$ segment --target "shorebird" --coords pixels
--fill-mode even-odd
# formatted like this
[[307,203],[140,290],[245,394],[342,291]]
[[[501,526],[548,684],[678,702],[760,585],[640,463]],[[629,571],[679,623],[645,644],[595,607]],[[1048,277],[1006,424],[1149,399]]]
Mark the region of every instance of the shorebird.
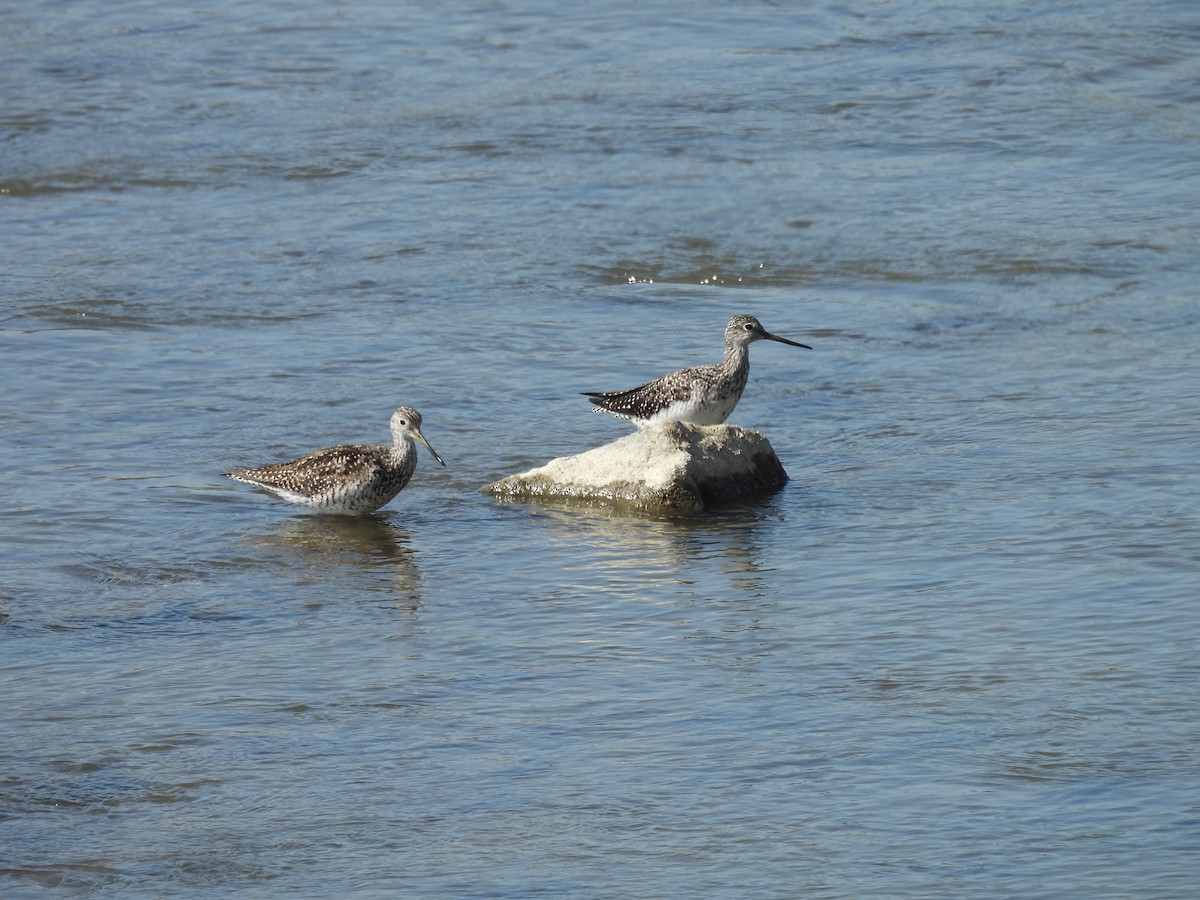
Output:
[[390,423],[393,445],[341,445],[316,451],[291,461],[252,468],[236,468],[221,473],[228,477],[261,489],[282,499],[326,513],[358,516],[374,511],[392,500],[409,482],[416,466],[417,456],[415,441],[420,441],[441,465],[446,465],[421,433],[421,415],[412,407],[400,407],[393,413]]
[[594,412],[607,412],[643,427],[674,421],[705,425],[724,423],[737,404],[746,385],[749,371],[749,343],[765,339],[807,349],[812,347],[768,333],[753,315],[733,315],[726,327],[723,363],[691,367],[672,372],[658,379],[627,390],[604,392],[583,392],[595,405]]

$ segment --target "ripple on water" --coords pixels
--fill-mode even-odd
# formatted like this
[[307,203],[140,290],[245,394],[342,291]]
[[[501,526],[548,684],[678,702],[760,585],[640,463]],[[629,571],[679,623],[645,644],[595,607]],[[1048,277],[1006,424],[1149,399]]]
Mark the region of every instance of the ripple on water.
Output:
[[[1191,896],[1196,882],[1195,442],[1196,35],[1179,3],[796,9],[768,4],[692,8],[686,22],[659,6],[429,5],[404,11],[369,0],[344,7],[235,5],[191,15],[174,3],[18,5],[6,13],[5,233],[0,369],[5,390],[0,538],[0,677],[10,686],[0,738],[0,892],[496,895]],[[578,392],[716,359],[719,329],[739,311],[816,347],[802,359],[758,352],[737,422],[767,434],[793,480],[772,498],[681,520],[491,502],[480,485],[626,434],[627,425],[590,414]],[[305,515],[224,483],[223,468],[346,441],[379,441],[388,413],[403,402],[423,410],[450,468],[427,469],[380,515],[357,521]]]

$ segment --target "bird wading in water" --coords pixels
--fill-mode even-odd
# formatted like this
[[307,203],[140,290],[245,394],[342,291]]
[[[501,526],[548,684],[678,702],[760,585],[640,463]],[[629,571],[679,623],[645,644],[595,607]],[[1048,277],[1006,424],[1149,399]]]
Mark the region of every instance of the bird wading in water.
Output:
[[412,407],[400,407],[393,413],[390,424],[393,445],[341,445],[316,451],[291,461],[253,468],[235,468],[222,473],[233,479],[256,487],[282,499],[311,508],[322,513],[360,516],[374,511],[393,499],[410,481],[417,462],[416,441],[421,442],[440,465],[446,465],[421,433],[422,416]]

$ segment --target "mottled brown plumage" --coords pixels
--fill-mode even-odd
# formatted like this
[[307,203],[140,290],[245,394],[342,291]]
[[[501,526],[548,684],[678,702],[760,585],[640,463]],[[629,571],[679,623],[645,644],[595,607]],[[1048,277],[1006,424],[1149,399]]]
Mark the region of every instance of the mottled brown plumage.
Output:
[[446,465],[425,439],[421,431],[421,415],[412,407],[401,407],[394,412],[391,419],[392,446],[376,445],[341,445],[313,452],[292,461],[253,468],[230,469],[222,474],[266,491],[282,499],[331,514],[362,515],[378,509],[394,498],[408,484],[416,465],[416,441],[420,441],[441,465]]
[[807,349],[813,348],[767,332],[754,316],[744,314],[732,316],[725,330],[725,349],[722,363],[682,369],[631,389],[607,392],[583,392],[595,405],[595,412],[608,412],[645,428],[671,420],[706,425],[723,423],[733,411],[746,385],[749,371],[749,344],[757,340],[766,339]]

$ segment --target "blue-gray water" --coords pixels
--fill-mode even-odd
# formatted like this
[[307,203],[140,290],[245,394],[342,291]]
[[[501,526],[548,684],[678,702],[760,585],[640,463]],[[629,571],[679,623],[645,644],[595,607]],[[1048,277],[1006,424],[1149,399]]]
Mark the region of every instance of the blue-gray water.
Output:
[[[1200,888],[1200,451],[1200,377],[1200,11],[1192,0],[1098,3],[419,3],[58,2],[0,6],[0,382],[3,386],[0,540],[0,895],[544,897],[1194,897]],[[775,497],[679,521],[494,503],[481,484],[626,434],[625,423],[592,414],[578,391],[627,387],[678,366],[717,360],[725,319],[743,310],[814,351],[755,344],[750,385],[732,421],[767,433],[793,480]],[[222,468],[284,459],[335,442],[385,440],[392,408],[416,405],[447,470],[423,455],[411,486],[378,516],[360,521],[319,518],[219,478]]]

